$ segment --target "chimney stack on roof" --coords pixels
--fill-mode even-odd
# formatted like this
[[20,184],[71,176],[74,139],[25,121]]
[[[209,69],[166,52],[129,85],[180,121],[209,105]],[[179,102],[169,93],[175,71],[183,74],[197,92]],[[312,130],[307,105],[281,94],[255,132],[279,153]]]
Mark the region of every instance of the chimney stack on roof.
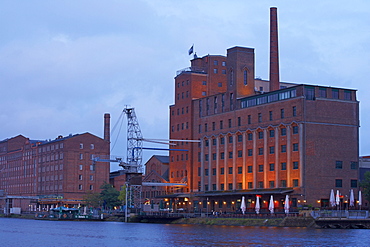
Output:
[[110,143],[110,115],[109,113],[105,113],[104,116],[104,140]]
[[280,89],[279,69],[278,38],[278,31],[277,12],[277,8],[275,7],[271,7],[270,10],[270,72],[269,76],[270,84],[270,91],[274,91]]

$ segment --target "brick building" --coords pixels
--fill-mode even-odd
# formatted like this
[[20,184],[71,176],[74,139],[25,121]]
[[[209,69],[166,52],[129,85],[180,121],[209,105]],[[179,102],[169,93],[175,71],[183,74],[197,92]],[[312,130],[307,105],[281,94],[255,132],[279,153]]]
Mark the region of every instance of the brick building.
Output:
[[[92,155],[109,155],[110,151],[109,129],[110,121],[109,113],[104,115],[104,139],[88,133],[65,136],[59,136],[53,140],[31,140],[21,135],[0,141],[0,190],[3,190],[8,199],[8,207],[20,207],[24,210],[33,210],[48,209],[57,205],[67,205],[72,206],[81,204],[85,194],[91,192],[100,192],[100,187],[104,181],[108,182],[109,178],[109,163],[93,163],[91,159]],[[1,200],[4,208],[5,200]]]
[[[185,152],[170,151],[170,183],[187,182],[188,186],[180,191],[174,191],[169,197],[177,198],[178,203],[184,203],[181,198],[191,199],[188,206],[197,209],[236,211],[240,208],[241,197],[245,196],[247,200],[247,208],[253,212],[256,195],[261,196],[262,208],[267,208],[268,198],[273,194],[275,201],[275,207],[282,210],[285,194],[290,195],[292,207],[310,205],[316,207],[328,207],[330,190],[337,189],[344,195],[349,195],[349,189],[358,190],[359,120],[359,103],[356,98],[356,91],[349,89],[280,82],[279,77],[277,21],[276,8],[271,8],[270,55],[270,80],[255,79],[254,48],[236,47],[228,48],[226,56],[212,55],[201,57],[194,56],[190,67],[177,72],[175,79],[175,103],[170,106],[170,139],[184,139],[178,143],[178,148],[189,150]],[[188,142],[185,140],[200,140],[200,144]]]

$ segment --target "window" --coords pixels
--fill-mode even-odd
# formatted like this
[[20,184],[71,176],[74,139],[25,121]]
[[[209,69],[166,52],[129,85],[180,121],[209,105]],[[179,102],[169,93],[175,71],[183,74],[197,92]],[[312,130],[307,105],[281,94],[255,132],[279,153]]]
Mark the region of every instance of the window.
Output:
[[286,136],[286,128],[282,128],[281,131],[281,136]]
[[83,149],[83,143],[80,143],[80,149]]
[[216,152],[215,154],[214,152],[212,155],[212,160],[216,160],[217,156]]
[[228,140],[229,139],[228,141],[229,143],[233,143],[233,136],[229,136]]
[[248,80],[247,82],[248,73],[247,70],[244,70],[244,85],[247,85]]
[[248,149],[248,156],[252,156],[253,154],[253,149]]
[[233,184],[231,183],[228,184],[228,189],[231,190],[233,190]]
[[212,139],[212,145],[214,145],[215,147],[216,143],[216,139]]
[[305,95],[307,100],[314,100],[315,96],[315,91],[314,87],[305,86]]
[[253,187],[253,183],[252,182],[248,182],[248,189],[252,189]]
[[269,186],[270,188],[274,188],[275,186],[274,181],[269,181]]
[[344,93],[344,100],[352,100],[351,93],[350,91],[345,90]]
[[275,146],[270,146],[269,148],[269,152],[270,154],[274,154],[275,148]]
[[229,171],[228,172],[229,174],[233,174],[233,168],[231,167],[229,167]]
[[214,60],[214,65],[217,66],[218,64],[218,60]]
[[221,144],[224,144],[225,141],[223,136],[222,138],[221,136],[220,140]]
[[94,180],[93,175],[90,175],[90,181],[93,181]]
[[228,119],[228,124],[230,129],[232,126],[232,120],[230,119]]
[[299,164],[296,160],[294,163],[293,161],[293,169],[298,169],[299,168]]
[[224,184],[222,182],[220,185],[221,190],[224,190]]
[[297,114],[296,110],[296,106],[293,106],[292,109],[292,115],[295,117]]
[[258,172],[263,172],[263,165],[258,165]]
[[93,190],[93,185],[90,185],[89,188],[91,190]]
[[263,148],[258,148],[258,153],[259,155],[263,155]]
[[215,191],[216,189],[216,184],[212,184],[212,190]]
[[82,191],[82,185],[80,183],[78,187],[80,191],[81,189]]
[[281,119],[284,119],[285,117],[284,109],[282,109],[280,110],[281,114]]
[[233,152],[231,150],[229,153],[229,159],[232,159],[233,157]]
[[336,161],[336,163],[335,168],[338,169],[342,169],[343,163],[342,161]]
[[242,167],[238,167],[238,174],[242,174]]
[[326,88],[319,88],[319,97],[324,98],[328,97],[327,96]]
[[293,126],[293,134],[298,134],[298,126]]
[[263,139],[263,132],[261,131],[259,132],[258,133],[258,137],[259,139]]
[[248,140],[253,140],[253,134],[252,133],[248,133]]
[[269,131],[269,135],[272,139],[275,135],[275,133],[273,129],[272,129],[270,130]]
[[209,174],[209,169],[205,169],[205,176],[208,176]]
[[79,165],[79,170],[83,170],[83,165]]
[[222,87],[222,82],[218,82],[218,87]]
[[238,135],[237,139],[238,137],[238,142],[242,142],[243,136],[242,135]]
[[286,145],[281,145],[281,153],[286,153]]
[[293,143],[293,151],[298,151],[298,143]]
[[241,126],[241,117],[238,117],[237,122],[238,122],[238,126]]
[[242,150],[238,150],[238,157],[242,157]]
[[274,163],[270,163],[272,164],[269,164],[269,169],[270,171],[274,171],[274,167],[275,167]]
[[216,168],[213,168],[212,171],[212,175],[214,175],[215,177],[216,173]]
[[342,187],[342,179],[335,179],[335,187],[340,188]]
[[262,113],[258,113],[258,122],[261,123],[262,121]]
[[269,111],[269,120],[272,121],[273,120],[273,116],[272,111]]
[[223,129],[223,121],[221,119],[220,124],[220,129]]
[[82,180],[82,175],[79,175],[79,180]]
[[95,165],[90,165],[90,171],[95,171]]
[[357,180],[351,180],[350,183],[351,184],[351,188],[357,188]]
[[83,158],[83,154],[81,153],[79,155],[81,161]]
[[218,73],[218,69],[216,67],[214,70],[215,75],[216,74]]
[[293,187],[298,187],[299,186],[298,183],[299,180],[297,179],[293,179]]
[[259,181],[258,184],[258,188],[264,188],[263,181]]
[[223,175],[224,175],[224,168],[220,168],[220,174]]
[[222,66],[226,66],[226,62],[224,61],[222,61]]
[[332,98],[334,99],[338,99],[339,97],[339,90],[337,89],[332,89]]
[[247,172],[250,173],[254,172],[253,171],[253,167],[252,166],[248,166],[247,168]]
[[281,170],[286,170],[286,162],[282,162],[281,165]]
[[351,169],[357,169],[358,165],[358,163],[356,162],[351,162]]
[[207,82],[206,81],[202,81],[202,85],[207,85]]
[[281,187],[286,187],[287,185],[286,184],[286,180],[282,180],[280,181]]
[[215,128],[215,122],[212,122],[212,129],[214,132]]
[[209,159],[209,155],[207,154],[205,154],[205,161],[208,161]]
[[223,160],[224,158],[224,152],[221,152],[220,155],[220,159]]

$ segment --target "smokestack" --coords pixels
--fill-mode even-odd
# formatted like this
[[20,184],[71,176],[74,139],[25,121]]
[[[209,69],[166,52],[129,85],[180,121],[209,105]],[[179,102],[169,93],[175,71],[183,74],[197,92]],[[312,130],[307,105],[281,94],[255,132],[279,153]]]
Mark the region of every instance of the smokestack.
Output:
[[270,73],[269,77],[270,81],[270,91],[274,91],[280,89],[279,68],[279,64],[278,43],[278,33],[277,12],[277,8],[275,7],[271,7],[270,10]]
[[110,143],[110,115],[109,113],[105,113],[104,116],[104,140]]

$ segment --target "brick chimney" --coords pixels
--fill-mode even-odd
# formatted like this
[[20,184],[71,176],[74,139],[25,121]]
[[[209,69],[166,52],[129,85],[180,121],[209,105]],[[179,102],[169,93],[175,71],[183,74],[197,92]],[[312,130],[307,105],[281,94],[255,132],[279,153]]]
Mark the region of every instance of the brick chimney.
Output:
[[275,7],[271,7],[270,10],[270,72],[269,76],[270,84],[270,91],[274,91],[280,89],[279,68],[279,64],[278,43],[278,33],[277,12],[277,8]]
[[109,144],[110,142],[110,115],[109,113],[105,113],[104,116],[104,140],[108,142]]

